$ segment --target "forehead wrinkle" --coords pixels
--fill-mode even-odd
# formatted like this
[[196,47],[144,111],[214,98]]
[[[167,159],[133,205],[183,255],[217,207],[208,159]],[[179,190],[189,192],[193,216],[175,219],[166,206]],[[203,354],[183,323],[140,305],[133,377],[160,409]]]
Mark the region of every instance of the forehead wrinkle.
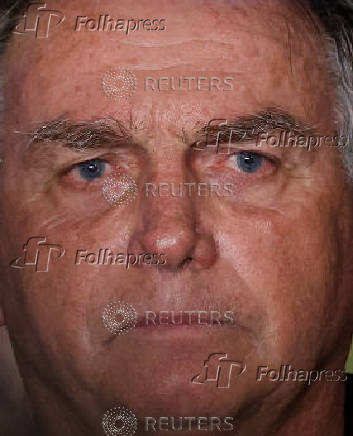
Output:
[[[55,55],[57,58],[57,54],[55,50],[50,50],[46,52],[44,58],[38,63],[36,62],[37,67],[34,66],[34,72],[38,68],[42,71],[36,76],[40,77],[41,83],[44,79],[45,87],[49,88],[53,86],[53,83],[60,83],[59,76],[63,76],[63,70],[64,68],[64,77],[68,71],[68,67],[71,65],[68,65],[67,61],[64,62],[60,69],[58,69],[58,75],[55,74],[55,72],[50,71],[50,75],[46,73],[43,64],[43,59],[46,64],[50,64],[52,59],[50,56]],[[238,70],[239,75],[243,70],[245,74],[246,73],[253,73],[254,68],[260,66],[256,57],[251,59],[251,63],[242,62],[243,58],[240,52],[240,55],[232,51],[232,56],[228,56],[229,52],[225,49],[224,58],[232,59],[232,70]],[[166,65],[167,67],[171,67],[175,66],[175,58],[173,55],[171,60],[166,57],[166,60],[161,60],[160,55],[157,61],[154,60],[155,64],[154,68],[161,68]],[[133,68],[136,69],[151,68],[152,61],[148,66],[144,60],[149,56],[140,56],[134,55],[134,60],[136,60],[142,64],[138,65],[134,64]],[[200,44],[204,45],[202,47],[207,47],[206,43],[209,43],[206,41],[199,40],[199,42],[194,38],[195,43],[195,47],[198,48],[196,56],[204,56],[200,54],[206,50],[199,50]],[[225,65],[224,60],[222,63],[218,62],[218,65],[215,61],[215,59],[219,60],[218,56],[213,57],[213,65],[217,65],[218,68],[223,68],[229,71],[231,65]],[[31,84],[27,87],[29,91],[25,91],[27,99],[33,98],[33,94],[30,90],[35,90],[35,86],[32,87],[33,77],[29,77]],[[62,87],[65,87],[65,91],[68,94],[73,91],[68,87],[73,85],[72,81],[63,84]],[[291,51],[295,50],[298,44],[296,42],[296,38],[291,38]],[[286,32],[283,37],[281,43],[282,45],[288,41],[286,36],[287,32],[287,27]],[[206,67],[204,68],[212,67],[209,58],[206,64],[200,63]],[[185,69],[188,64],[185,64],[185,59],[182,58],[182,63],[179,63],[179,67],[181,64]],[[100,72],[94,71],[92,77],[94,78],[100,74]],[[242,35],[235,32],[235,36],[242,40]],[[247,78],[242,76],[238,78],[240,82]],[[22,69],[20,71],[27,70],[27,67],[22,68],[16,68],[16,70]],[[256,28],[255,37],[259,33],[260,29]],[[71,56],[74,57],[77,55],[71,50]],[[16,56],[16,64],[19,58],[22,59],[22,56]],[[34,54],[39,51],[35,50],[29,50],[30,53],[34,52]],[[168,41],[169,37],[166,33],[166,42]],[[272,35],[272,42],[274,37],[274,36],[278,36],[278,32],[276,35]],[[124,67],[131,68],[127,63]],[[127,62],[131,62],[131,54],[130,57]],[[42,118],[45,119],[45,114],[42,114]],[[16,86],[12,86],[12,88],[21,88]],[[25,61],[27,66],[29,64],[26,61],[27,59],[23,60]],[[80,71],[83,73],[87,73],[87,71]],[[232,46],[236,42],[232,41]],[[187,48],[190,46],[186,45],[184,46]],[[245,55],[249,52],[247,49]],[[195,59],[193,56],[193,60],[195,64]],[[224,38],[228,37],[227,33]],[[288,44],[286,44],[286,48],[288,48]],[[257,43],[255,39],[254,44]],[[77,65],[77,58],[75,62]],[[82,66],[83,70],[86,68]],[[203,61],[204,57],[200,60]],[[239,50],[241,52],[241,46]],[[40,105],[43,107],[46,105]],[[271,48],[270,46],[266,49]],[[250,30],[252,27],[250,25]],[[63,56],[65,59],[67,57]],[[91,91],[92,93],[96,91]],[[250,22],[253,23],[253,20]],[[287,52],[285,55],[287,56]],[[109,56],[111,57],[111,53]],[[191,66],[191,59],[190,64]],[[106,51],[109,52],[109,50]],[[150,53],[150,51],[147,52]],[[110,63],[111,66],[111,60]],[[39,82],[38,85],[39,88]]]
[[216,37],[211,39],[207,38],[196,38],[174,37],[175,38],[169,37],[168,41],[160,41],[162,42],[154,41],[146,41],[145,37],[142,41],[131,40],[125,40],[121,41],[121,45],[130,45],[143,47],[148,48],[156,48],[168,46],[177,46],[181,44],[191,44],[200,43],[198,44],[215,43],[221,45],[227,45],[234,46],[234,39],[224,40],[224,38],[218,38]]
[[[265,38],[268,52],[279,51],[283,51],[287,49],[286,39],[282,36],[287,34],[287,24],[283,21],[283,32],[279,38],[272,34],[262,33],[258,30],[253,37],[253,33],[247,30],[243,31],[239,29],[233,39],[224,40],[193,40],[184,44],[176,43],[168,43],[166,40],[161,43],[148,43],[144,41],[140,43],[131,42],[125,42],[126,45],[130,45],[137,46],[144,50],[143,56],[139,56],[137,63],[135,57],[133,65],[127,64],[128,68],[132,68],[136,71],[144,70],[148,71],[159,70],[165,70],[175,68],[182,68],[194,71],[204,72],[204,71],[236,73],[252,71],[251,65],[246,65],[242,60],[243,56],[247,56],[252,53],[252,57],[255,62],[254,55],[259,54],[259,35],[262,45]],[[299,56],[302,54],[302,44],[296,44],[294,40],[292,46],[292,51]],[[242,32],[247,36],[251,35],[251,38],[247,40],[247,50],[245,51],[240,42],[242,39]],[[169,47],[168,57],[164,56],[161,60],[158,50],[167,46]],[[263,62],[263,59],[258,59],[257,62]],[[212,51],[212,58],[208,55]]]
[[[143,69],[150,70],[152,62],[143,59],[150,59],[156,49],[167,45],[171,48],[170,59],[165,58],[161,61],[158,51],[153,59],[154,68],[158,69],[175,67],[182,65],[184,66],[193,65],[196,61],[202,65],[208,65],[210,61],[208,54],[208,49],[215,44],[219,45],[219,49],[223,49],[231,51],[234,47],[236,48],[242,38],[241,32],[245,32],[248,36],[253,34],[253,26],[247,29],[245,24],[240,27],[237,25],[237,30],[231,38],[227,35],[221,40],[193,38],[184,42],[176,44],[173,40],[171,44],[167,42],[172,38],[168,35],[162,43],[156,43],[152,42],[150,47],[144,45],[146,41],[136,43],[133,39],[121,42],[121,47],[130,45],[141,44],[141,48],[145,51],[140,55],[137,53],[133,58],[133,66],[127,63],[126,67],[137,69]],[[253,39],[254,48],[257,43],[258,36],[261,36],[261,41],[265,38],[273,43],[276,42],[283,47],[283,39],[282,35],[287,33],[285,24],[283,22],[283,32],[279,32],[280,34],[257,28]],[[217,65],[222,70],[229,70],[231,64],[225,66],[225,59],[231,59],[231,53],[223,53],[219,59],[213,55],[213,65]],[[76,60],[76,52],[69,47],[69,50],[61,52],[60,57],[68,60]],[[58,56],[57,49],[53,53],[46,50],[44,58],[38,59],[40,64],[44,61],[46,64],[51,62],[51,56]],[[301,53],[301,48],[293,44],[292,50]],[[176,54],[180,59],[177,65],[175,62]],[[197,49],[196,54],[191,52],[190,48]],[[18,63],[18,56],[16,60]],[[103,64],[105,62],[103,57]],[[173,49],[176,48],[177,52]],[[222,61],[222,63],[216,60]]]

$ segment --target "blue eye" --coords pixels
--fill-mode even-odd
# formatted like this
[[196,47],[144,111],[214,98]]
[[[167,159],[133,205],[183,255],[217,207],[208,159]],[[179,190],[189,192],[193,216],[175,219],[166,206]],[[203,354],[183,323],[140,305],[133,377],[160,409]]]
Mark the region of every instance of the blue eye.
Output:
[[263,156],[257,153],[249,152],[241,152],[236,155],[237,163],[239,169],[243,172],[249,173],[253,173],[257,171],[262,165],[264,160]]
[[88,181],[92,181],[103,176],[105,172],[106,163],[103,161],[96,159],[92,160],[91,160],[83,162],[78,165],[78,167],[81,177]]

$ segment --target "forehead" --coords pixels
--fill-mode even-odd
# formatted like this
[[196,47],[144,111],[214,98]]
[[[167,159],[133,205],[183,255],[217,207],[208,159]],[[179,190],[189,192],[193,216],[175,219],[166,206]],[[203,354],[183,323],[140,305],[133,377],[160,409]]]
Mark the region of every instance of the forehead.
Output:
[[[8,51],[6,71],[6,99],[16,110],[16,114],[9,112],[12,119],[22,123],[53,119],[64,115],[71,118],[84,119],[111,117],[128,120],[131,115],[138,121],[156,125],[170,123],[194,124],[199,118],[204,120],[236,114],[256,112],[263,107],[278,106],[315,124],[319,122],[318,114],[313,108],[321,106],[321,102],[328,97],[325,68],[321,60],[323,52],[318,39],[305,20],[283,1],[229,1],[180,0],[176,2],[159,0],[123,1],[83,1],[67,2],[56,0],[47,3],[47,8],[59,10],[65,15],[65,21],[52,30],[48,39],[36,39],[33,33],[15,35]],[[106,13],[113,19],[165,19],[165,31],[114,32],[74,30],[78,16],[97,20]],[[128,98],[109,99],[102,91],[103,75],[112,69],[116,71],[127,70],[137,78],[136,92]],[[175,87],[180,77],[191,77],[192,90],[178,91],[171,89],[172,79]],[[225,77],[231,77],[232,91],[209,87],[212,76],[224,84]],[[146,90],[146,77],[154,78],[156,91]],[[206,77],[201,86],[202,90],[196,90],[199,77]],[[326,114],[320,111],[320,121],[330,117],[328,108]],[[158,80],[165,77],[161,92],[158,88]],[[189,82],[182,79],[186,89]]]

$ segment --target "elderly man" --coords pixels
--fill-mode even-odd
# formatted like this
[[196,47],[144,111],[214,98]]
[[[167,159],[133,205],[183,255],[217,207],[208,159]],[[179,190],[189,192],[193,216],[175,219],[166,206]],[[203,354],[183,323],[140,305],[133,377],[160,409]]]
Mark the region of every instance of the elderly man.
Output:
[[0,323],[7,327],[37,424],[36,435],[128,435],[172,431],[189,434],[231,432],[244,436],[342,436],[350,430],[344,427],[345,364],[353,332],[353,253],[352,152],[353,74],[352,1],[220,0],[139,1],[55,0],[46,3],[10,2],[4,6],[1,21],[3,49],[2,67],[4,103],[1,146],[1,266]]

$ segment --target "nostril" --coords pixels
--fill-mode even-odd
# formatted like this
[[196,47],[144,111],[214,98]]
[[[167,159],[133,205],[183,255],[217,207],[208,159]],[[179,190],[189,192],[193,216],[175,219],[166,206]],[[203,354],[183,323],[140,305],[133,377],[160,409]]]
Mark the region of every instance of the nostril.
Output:
[[188,257],[184,259],[179,266],[179,268],[180,270],[185,268],[186,267],[192,262],[193,258],[192,257]]
[[161,272],[164,271],[168,271],[181,272],[187,268],[193,261],[193,257],[186,257],[181,261],[180,261],[176,258],[171,258],[166,255],[166,263],[164,264],[159,265],[158,269],[159,268]]

